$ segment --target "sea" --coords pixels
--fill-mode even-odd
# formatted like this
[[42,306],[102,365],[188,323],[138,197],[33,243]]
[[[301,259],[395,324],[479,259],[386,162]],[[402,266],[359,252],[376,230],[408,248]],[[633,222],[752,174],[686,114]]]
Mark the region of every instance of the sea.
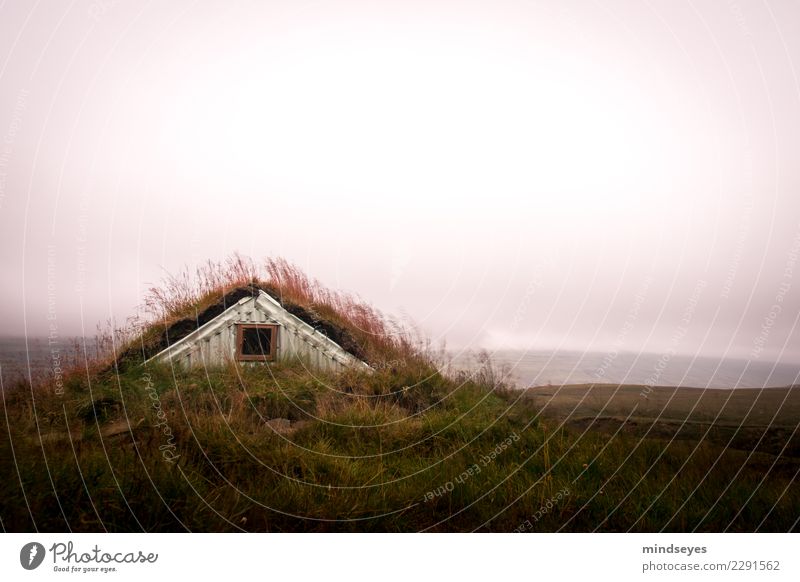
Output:
[[[671,354],[557,351],[498,350],[487,352],[496,377],[500,375],[509,383],[521,388],[551,385],[602,383],[730,389],[741,388],[785,387],[800,384],[800,363],[779,363],[763,361],[749,361],[744,359]],[[451,355],[453,368],[464,370],[476,370],[481,364],[477,353],[462,352]]]
[[85,353],[91,357],[95,352],[95,338],[89,338],[85,341],[79,337],[60,337],[51,341],[46,337],[0,337],[0,377],[3,387],[44,374],[52,376],[67,367],[85,360]]
[[[743,359],[671,354],[555,351],[496,350],[487,352],[496,377],[502,377],[507,384],[522,388],[548,385],[606,383],[644,384],[654,386],[673,386],[722,389],[780,387],[800,385],[800,363],[753,361]],[[52,374],[56,365],[73,362],[85,348],[90,354],[94,347],[94,339],[84,341],[80,338],[63,338],[52,344],[45,338],[24,338],[0,337],[0,373],[4,387],[32,375]],[[450,368],[456,370],[477,370],[482,364],[478,351],[460,351],[448,354]]]

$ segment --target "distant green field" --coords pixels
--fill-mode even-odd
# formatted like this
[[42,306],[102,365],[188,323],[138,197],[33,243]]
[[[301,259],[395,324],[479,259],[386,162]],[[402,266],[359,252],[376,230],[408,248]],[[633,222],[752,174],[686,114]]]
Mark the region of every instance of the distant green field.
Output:
[[666,439],[709,440],[717,444],[746,451],[766,452],[784,457],[800,458],[800,388],[739,389],[728,390],[620,385],[572,385],[559,387],[541,387],[528,390],[526,395],[543,414],[578,430],[588,429]]

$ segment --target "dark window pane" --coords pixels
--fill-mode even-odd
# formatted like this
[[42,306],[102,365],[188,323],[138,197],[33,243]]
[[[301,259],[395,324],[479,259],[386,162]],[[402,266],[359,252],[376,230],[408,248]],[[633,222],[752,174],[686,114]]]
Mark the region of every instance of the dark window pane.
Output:
[[243,328],[241,354],[251,356],[270,355],[272,343],[272,328]]

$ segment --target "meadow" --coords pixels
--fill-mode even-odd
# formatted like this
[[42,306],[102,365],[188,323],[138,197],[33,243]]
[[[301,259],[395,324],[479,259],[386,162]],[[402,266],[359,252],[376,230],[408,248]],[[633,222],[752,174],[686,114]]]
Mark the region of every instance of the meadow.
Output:
[[[783,434],[787,446],[738,446],[702,435],[624,430],[625,422],[597,427],[590,421],[568,422],[530,390],[516,390],[487,357],[473,371],[455,371],[418,334],[353,297],[329,291],[285,262],[268,262],[265,275],[238,257],[192,276],[174,278],[149,295],[150,318],[126,330],[111,330],[97,342],[107,348],[90,360],[77,358],[56,389],[51,375],[7,386],[2,393],[3,430],[0,439],[0,520],[4,531],[398,532],[675,531],[794,531],[800,516],[799,460],[792,433]],[[188,370],[142,362],[148,344],[157,345],[165,328],[212,302],[223,291],[258,279],[292,305],[323,314],[357,341],[374,370],[321,375],[295,360],[257,367],[233,362],[217,368]]]

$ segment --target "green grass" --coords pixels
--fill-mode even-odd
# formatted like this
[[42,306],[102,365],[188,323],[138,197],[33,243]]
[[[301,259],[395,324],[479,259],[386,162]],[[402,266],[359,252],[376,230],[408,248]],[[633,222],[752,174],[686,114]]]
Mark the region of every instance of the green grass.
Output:
[[[800,460],[773,441],[766,452],[731,449],[718,442],[641,437],[630,433],[561,427],[552,417],[544,417],[536,400],[506,389],[486,358],[476,376],[447,377],[438,372],[427,344],[416,334],[350,294],[328,290],[286,261],[268,258],[263,267],[236,255],[221,263],[207,263],[193,274],[183,273],[150,290],[144,305],[153,318],[99,334],[96,359],[86,362],[75,359],[75,368],[63,377],[63,394],[44,378],[0,392],[5,429],[0,437],[0,525],[6,531],[611,531],[789,531],[797,528],[800,494],[796,479]],[[163,335],[164,326],[201,312],[230,290],[256,281],[286,301],[345,330],[376,369],[374,373],[314,374],[297,363],[187,371],[137,363],[132,355],[122,368],[112,364]]]
[[[6,389],[2,414],[9,420],[0,442],[0,518],[6,531],[505,531],[790,531],[800,514],[800,489],[795,478],[798,459],[726,449],[718,444],[650,439],[560,428],[552,420],[542,420],[534,403],[515,392],[495,389],[490,376],[447,378],[419,361],[369,373],[316,376],[296,364],[177,372],[163,366],[132,367],[119,375],[108,372],[67,378],[65,394],[56,396],[48,387]],[[292,421],[290,432],[275,432],[267,422],[278,417]]]

